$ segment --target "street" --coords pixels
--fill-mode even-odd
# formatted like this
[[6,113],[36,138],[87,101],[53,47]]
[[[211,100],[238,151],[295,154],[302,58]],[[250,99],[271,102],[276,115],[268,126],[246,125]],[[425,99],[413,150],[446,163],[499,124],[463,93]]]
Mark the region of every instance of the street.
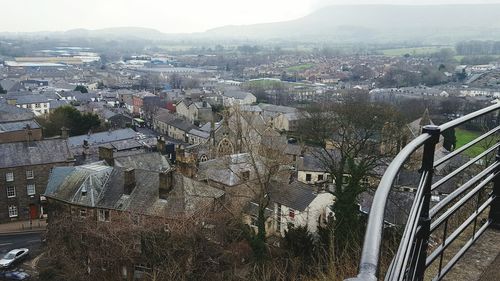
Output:
[[13,249],[20,248],[28,248],[30,251],[30,255],[38,254],[41,244],[41,233],[22,233],[18,234],[4,234],[0,235],[0,255],[2,256],[9,251]]
[[22,264],[18,264],[10,270],[19,270],[28,272],[32,276],[36,275],[36,271],[33,267],[31,261],[39,255],[41,254],[41,241],[42,233],[35,232],[33,233],[27,233],[5,234],[0,234],[0,257],[2,257],[9,251],[13,249],[22,248],[28,248],[30,253],[27,259],[22,262]]

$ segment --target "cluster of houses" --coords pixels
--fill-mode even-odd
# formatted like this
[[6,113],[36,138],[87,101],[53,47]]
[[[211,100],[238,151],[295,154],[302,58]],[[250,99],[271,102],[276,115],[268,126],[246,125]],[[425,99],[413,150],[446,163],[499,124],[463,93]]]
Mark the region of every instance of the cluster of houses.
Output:
[[[80,221],[90,220],[105,224],[113,221],[123,215],[132,214],[144,220],[160,217],[164,218],[194,216],[202,212],[221,212],[229,208],[241,213],[245,223],[255,230],[260,207],[258,197],[263,173],[269,173],[268,161],[278,161],[278,155],[282,157],[277,173],[271,175],[266,183],[269,202],[265,208],[267,235],[282,237],[291,226],[305,226],[313,234],[322,223],[334,218],[333,207],[335,203],[333,178],[325,164],[318,159],[318,148],[305,146],[285,136],[296,131],[308,114],[294,107],[257,102],[257,98],[251,93],[242,89],[237,81],[214,80],[212,74],[201,81],[202,86],[191,89],[173,89],[166,87],[162,91],[138,89],[98,89],[96,81],[92,80],[65,85],[54,79],[2,79],[0,84],[7,93],[0,95],[0,223],[27,219],[48,218],[64,217]],[[61,128],[61,136],[48,139],[44,137],[42,128],[35,118],[51,113],[56,108],[67,105],[82,111],[97,113],[112,129],[69,137],[67,128]],[[420,86],[416,87],[371,90],[370,95],[374,101],[391,102],[401,98],[419,98],[426,96],[445,98],[449,97],[448,91]],[[293,84],[289,92],[291,101],[316,102],[334,98],[336,94],[323,84]],[[417,172],[403,171],[395,183],[394,202],[411,202],[414,190],[408,189],[419,176]],[[424,125],[432,124],[427,110],[422,117],[400,129],[406,133],[406,141],[419,135]],[[116,76],[117,84],[128,85],[121,76],[144,73],[144,60],[151,64],[153,59],[137,57],[126,62],[136,66]],[[388,224],[397,224],[405,222],[400,210],[411,203],[401,206],[389,205]],[[360,213],[368,213],[374,195],[368,191],[359,197]],[[209,72],[188,68],[165,69],[161,74],[182,73],[188,75]],[[331,74],[324,63],[308,75],[326,80]],[[432,199],[437,202],[452,190],[455,183],[451,182],[441,190],[437,190]],[[137,127],[148,127],[154,134],[146,137],[136,131]],[[436,159],[449,153],[440,146]],[[74,91],[78,85],[87,87],[88,93]],[[62,75],[55,69],[43,74]],[[23,71],[15,66],[12,71]],[[335,70],[336,75],[346,71]]]
[[[2,80],[8,93],[0,98],[0,135],[1,167],[0,202],[3,207],[0,213],[0,222],[50,217],[51,204],[67,204],[75,215],[107,221],[112,220],[114,212],[138,212],[145,217],[187,214],[214,204],[227,204],[240,196],[238,192],[247,192],[242,188],[256,179],[252,176],[246,176],[248,169],[236,173],[219,166],[229,158],[241,164],[242,159],[248,162],[248,152],[238,143],[237,122],[243,122],[247,128],[258,128],[271,137],[280,137],[287,148],[286,152],[293,161],[293,174],[299,166],[307,173],[308,165],[300,164],[302,149],[296,144],[288,143],[286,137],[281,137],[280,132],[296,130],[299,120],[305,116],[296,108],[266,104],[256,104],[256,97],[232,85],[220,89],[204,90],[170,90],[159,93],[131,90],[96,90],[83,93],[76,91],[59,91],[50,89],[50,83],[10,83],[18,85],[30,85],[30,89],[6,85],[8,80]],[[275,192],[269,217],[269,235],[283,235],[290,223],[310,226],[313,232],[319,217],[327,219],[334,197],[313,184],[328,180],[288,176],[284,179],[273,179],[276,190],[284,188],[291,192]],[[112,130],[69,137],[67,128],[61,128],[60,138],[43,139],[43,129],[35,118],[50,113],[54,102],[58,105],[71,105],[82,111],[96,112],[104,121],[117,125]],[[129,126],[136,119],[148,121],[158,137],[142,137]],[[252,211],[253,200],[238,203],[241,212],[247,212],[245,221],[251,223],[255,215]],[[214,161],[219,163],[214,173],[205,173]],[[230,109],[219,113],[213,109],[220,106]]]

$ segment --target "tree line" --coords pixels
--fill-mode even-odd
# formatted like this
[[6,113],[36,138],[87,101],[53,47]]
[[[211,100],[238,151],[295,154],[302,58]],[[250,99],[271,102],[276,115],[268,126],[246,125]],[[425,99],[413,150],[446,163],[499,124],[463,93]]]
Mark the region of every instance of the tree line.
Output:
[[458,55],[468,56],[475,55],[500,55],[500,41],[485,41],[474,40],[470,41],[463,41],[456,44],[455,48]]

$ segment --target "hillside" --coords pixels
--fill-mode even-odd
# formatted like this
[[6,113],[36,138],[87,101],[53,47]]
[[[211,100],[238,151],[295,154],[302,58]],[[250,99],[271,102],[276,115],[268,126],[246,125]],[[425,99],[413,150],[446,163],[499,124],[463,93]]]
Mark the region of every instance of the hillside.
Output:
[[332,6],[321,9],[307,16],[295,20],[283,22],[240,26],[226,26],[207,31],[206,35],[222,37],[234,37],[236,33],[239,38],[252,39],[270,39],[274,38],[329,41],[342,41],[342,42],[371,40],[376,41],[423,41],[444,42],[477,39],[492,39],[500,37],[500,3],[490,5],[455,5],[421,6],[376,5],[342,6]]

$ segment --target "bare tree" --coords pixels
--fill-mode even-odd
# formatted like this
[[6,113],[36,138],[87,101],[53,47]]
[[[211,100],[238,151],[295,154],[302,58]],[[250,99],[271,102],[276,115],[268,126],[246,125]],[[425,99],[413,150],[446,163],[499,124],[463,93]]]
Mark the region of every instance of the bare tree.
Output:
[[123,280],[124,268],[130,273],[139,271],[143,276],[142,280],[235,280],[234,268],[241,265],[241,259],[249,256],[250,251],[243,237],[243,233],[233,219],[223,214],[202,210],[191,216],[154,217],[141,214],[117,211],[113,212],[110,220],[105,222],[98,221],[91,215],[93,211],[88,208],[88,218],[82,218],[64,212],[66,206],[60,206],[60,216],[52,216],[49,225],[44,266],[40,276],[41,280],[106,280]]
[[272,183],[279,182],[288,181],[290,176],[290,168],[292,164],[292,160],[285,152],[287,144],[286,139],[273,130],[271,126],[265,122],[261,115],[257,115],[249,112],[244,112],[238,106],[231,108],[231,114],[228,118],[228,125],[232,130],[235,136],[235,140],[238,151],[246,153],[247,168],[249,173],[247,174],[236,171],[232,171],[244,181],[245,189],[249,192],[245,194],[251,197],[257,205],[257,216],[256,220],[257,228],[257,233],[253,240],[253,245],[256,255],[260,257],[266,255],[266,223],[269,219],[266,215],[266,210],[269,206],[273,196],[276,192],[277,185]]
[[331,174],[335,187],[333,193],[336,197],[334,209],[336,219],[335,224],[335,243],[337,252],[341,253],[355,245],[361,234],[361,225],[359,221],[357,199],[359,195],[369,187],[367,179],[378,176],[375,172],[376,168],[384,165],[388,157],[394,154],[401,147],[401,129],[404,124],[398,112],[386,105],[379,105],[370,103],[365,92],[348,92],[341,103],[321,104],[309,109],[309,115],[300,126],[300,134],[304,141],[319,145],[312,153],[321,163],[326,171]]

